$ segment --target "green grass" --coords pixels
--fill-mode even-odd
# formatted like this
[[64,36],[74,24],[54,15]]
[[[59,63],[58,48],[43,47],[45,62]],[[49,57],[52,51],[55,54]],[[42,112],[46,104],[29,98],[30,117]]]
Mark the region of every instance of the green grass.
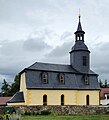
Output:
[[22,116],[22,120],[109,120],[109,115],[82,115],[68,116],[52,116],[50,115],[46,116],[42,116],[38,115],[40,116]]

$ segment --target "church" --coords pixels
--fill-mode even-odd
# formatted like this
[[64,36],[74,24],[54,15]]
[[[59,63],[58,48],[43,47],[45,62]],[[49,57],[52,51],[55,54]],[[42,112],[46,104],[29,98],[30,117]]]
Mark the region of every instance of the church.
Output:
[[8,105],[13,105],[11,106],[18,105],[24,105],[28,106],[41,105],[100,105],[99,94],[100,89],[98,81],[98,74],[97,74],[90,69],[90,52],[85,42],[84,36],[85,32],[83,31],[80,18],[82,17],[80,16],[79,15],[79,20],[76,32],[74,33],[75,35],[75,43],[72,47],[70,53],[69,51],[70,56],[70,60],[69,65],[43,63],[37,62],[26,68],[20,72],[20,90],[8,101]]

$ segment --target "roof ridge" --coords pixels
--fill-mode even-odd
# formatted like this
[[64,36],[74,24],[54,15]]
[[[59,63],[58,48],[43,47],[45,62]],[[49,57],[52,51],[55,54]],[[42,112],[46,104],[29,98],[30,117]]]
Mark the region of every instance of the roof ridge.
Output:
[[62,64],[52,63],[48,63],[44,62],[46,63],[42,62],[36,62],[34,63],[28,67],[26,68],[29,68],[36,64],[41,64],[52,65],[56,65],[67,66],[67,65],[70,66],[69,64]]

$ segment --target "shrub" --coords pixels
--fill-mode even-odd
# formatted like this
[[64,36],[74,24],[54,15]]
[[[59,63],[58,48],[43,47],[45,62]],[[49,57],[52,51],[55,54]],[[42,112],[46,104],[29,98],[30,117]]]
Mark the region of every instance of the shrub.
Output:
[[52,113],[48,110],[43,110],[42,112],[41,110],[41,115],[48,115]]
[[16,112],[14,107],[10,106],[6,106],[6,108],[5,106],[3,110],[5,114],[13,114],[11,113]]
[[6,120],[10,118],[10,114],[7,114],[3,115],[3,120]]
[[13,114],[11,115],[9,120],[21,120],[21,115],[19,114]]
[[3,116],[0,116],[0,120],[3,120]]
[[34,111],[33,111],[32,110],[31,115],[39,115],[41,114],[37,111],[38,112]]
[[25,115],[31,115],[31,112],[27,111],[25,111]]

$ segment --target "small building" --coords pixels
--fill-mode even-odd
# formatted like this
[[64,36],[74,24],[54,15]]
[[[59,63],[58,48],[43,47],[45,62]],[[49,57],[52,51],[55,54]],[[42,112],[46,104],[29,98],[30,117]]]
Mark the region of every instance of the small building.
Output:
[[80,18],[80,15],[79,17],[79,21],[78,25],[77,30],[74,34],[75,34],[75,43],[72,47],[70,52],[70,64],[67,65],[63,64],[57,64],[43,63],[37,62],[26,68],[20,72],[20,91],[16,93],[8,103],[8,105],[25,105],[29,106],[38,105],[99,105],[100,101],[99,100],[99,93],[100,89],[98,81],[98,74],[97,74],[90,69],[90,52],[87,47],[84,40],[84,36],[85,32],[82,29]]
[[109,88],[102,88],[100,91],[100,104],[103,105],[109,105]]
[[0,106],[6,106],[7,104],[7,103],[11,97],[0,97]]

